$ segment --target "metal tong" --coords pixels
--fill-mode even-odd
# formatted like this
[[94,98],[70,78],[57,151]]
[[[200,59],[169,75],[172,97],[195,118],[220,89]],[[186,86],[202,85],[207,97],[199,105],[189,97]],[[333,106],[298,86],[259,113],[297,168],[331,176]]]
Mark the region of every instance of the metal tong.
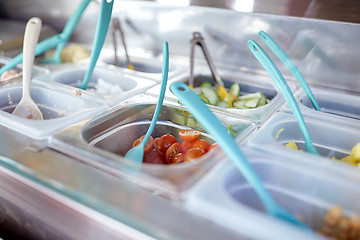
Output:
[[112,29],[112,33],[114,50],[114,64],[117,66],[119,66],[119,62],[117,54],[117,42],[116,33],[119,32],[121,37],[125,53],[127,66],[129,69],[133,70],[134,68],[130,61],[125,40],[124,33],[121,26],[120,21],[118,18],[113,18],[111,22]]
[[226,97],[230,108],[232,107],[232,103],[228,94],[224,86],[223,82],[221,78],[218,74],[215,67],[214,63],[211,57],[210,56],[209,52],[203,38],[200,32],[193,32],[193,37],[190,41],[191,43],[190,64],[190,73],[189,86],[192,90],[193,89],[194,79],[194,75],[193,73],[194,65],[195,45],[199,45],[201,48],[206,59],[213,77],[217,82],[217,90],[219,95],[222,100]]

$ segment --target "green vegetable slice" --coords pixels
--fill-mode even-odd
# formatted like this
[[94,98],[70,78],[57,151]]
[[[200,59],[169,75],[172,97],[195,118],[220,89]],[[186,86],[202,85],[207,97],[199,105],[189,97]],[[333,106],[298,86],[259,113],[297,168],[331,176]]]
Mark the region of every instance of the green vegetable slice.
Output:
[[255,92],[257,93],[246,94],[242,96],[239,97],[239,100],[248,100],[256,98],[259,99],[261,98],[261,94],[263,93],[260,92]]
[[220,100],[220,98],[215,90],[211,88],[203,87],[205,88],[201,88],[201,90],[205,97],[208,99],[210,104],[213,105],[217,105],[217,104]]
[[243,109],[247,109],[246,105],[245,107],[245,102],[247,101],[241,100],[234,102],[233,105],[234,108]]
[[233,83],[230,88],[229,91],[230,97],[231,95],[231,94],[236,97],[238,97],[240,94],[240,87],[238,83]]
[[259,98],[254,98],[249,100],[248,99],[245,103],[245,106],[249,108],[253,108],[257,107],[259,100]]
[[212,88],[213,86],[210,82],[207,81],[203,82],[200,86],[200,88]]

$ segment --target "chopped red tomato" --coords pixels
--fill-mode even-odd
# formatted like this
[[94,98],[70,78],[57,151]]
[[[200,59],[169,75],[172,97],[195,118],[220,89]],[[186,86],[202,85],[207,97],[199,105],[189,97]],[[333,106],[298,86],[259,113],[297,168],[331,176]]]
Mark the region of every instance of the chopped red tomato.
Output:
[[166,134],[162,136],[161,137],[155,138],[154,142],[154,146],[157,151],[162,154],[165,155],[166,151],[173,143],[177,142],[176,138],[172,135],[170,134]]
[[[153,148],[154,140],[152,136],[151,135],[147,143],[145,144],[144,149],[144,153],[147,153],[148,152]],[[142,136],[134,141],[133,143],[133,147],[137,146],[142,141],[145,136],[144,134],[143,136]]]
[[173,143],[166,151],[165,158],[166,159],[168,163],[172,163],[172,161],[173,157],[179,153],[181,153],[181,143],[177,142]]
[[144,155],[143,161],[144,163],[159,164],[167,164],[167,161],[165,159],[159,152],[154,149],[153,149]]
[[205,154],[205,151],[199,148],[193,148],[188,150],[184,157],[184,162],[189,162],[202,156]]
[[192,142],[199,138],[201,134],[201,132],[197,130],[189,129],[182,129],[179,133],[180,138],[184,140],[184,141],[191,142]]
[[181,143],[182,154],[183,152],[185,154],[191,147],[191,143],[184,141]]
[[206,152],[207,152],[210,146],[210,145],[207,141],[202,139],[197,139],[199,140],[194,141],[191,146],[191,148],[199,148]]

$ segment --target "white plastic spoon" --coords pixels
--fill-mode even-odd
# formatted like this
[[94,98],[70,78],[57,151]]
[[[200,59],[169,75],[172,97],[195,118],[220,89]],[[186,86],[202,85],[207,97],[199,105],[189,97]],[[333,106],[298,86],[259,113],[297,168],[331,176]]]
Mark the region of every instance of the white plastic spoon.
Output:
[[29,20],[26,26],[24,38],[23,49],[23,86],[22,97],[16,108],[14,110],[12,114],[16,116],[28,119],[39,120],[43,120],[42,114],[40,110],[31,97],[30,91],[30,87],[32,70],[35,54],[35,48],[38,41],[39,36],[42,24],[41,19],[34,17]]

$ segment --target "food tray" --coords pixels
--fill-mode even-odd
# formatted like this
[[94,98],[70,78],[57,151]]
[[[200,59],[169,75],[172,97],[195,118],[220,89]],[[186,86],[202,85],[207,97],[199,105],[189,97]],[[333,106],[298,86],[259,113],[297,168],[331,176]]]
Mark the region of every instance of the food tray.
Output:
[[45,138],[57,131],[62,129],[67,126],[89,117],[106,108],[104,103],[85,94],[79,97],[73,96],[72,92],[68,89],[65,89],[58,86],[51,86],[39,81],[33,80],[30,91],[34,102],[39,106],[40,110],[43,114],[44,120],[31,120],[18,117],[11,114],[21,99],[22,93],[22,84],[14,84],[0,89],[0,117],[2,125],[6,127],[14,130],[33,138],[40,139]]
[[[313,156],[309,153],[293,150],[283,145],[290,141],[293,141],[298,145],[299,149],[304,149],[304,143],[303,136],[293,115],[285,112],[279,112],[272,117],[256,134],[255,133],[247,143],[254,147],[266,151],[274,151],[281,153],[302,155],[306,159],[311,163]],[[304,118],[306,124],[313,143],[319,154],[330,159],[333,157],[339,159],[349,155],[352,148],[356,143],[360,142],[360,132],[358,129],[346,126],[346,122],[344,119],[343,124],[333,123],[330,118],[328,121],[313,118],[309,116]],[[347,164],[341,163],[340,168],[343,164],[347,168]],[[285,129],[283,131],[279,132],[281,129]],[[331,162],[336,163],[336,161]]]
[[[128,98],[140,93],[144,93],[149,88],[157,84],[157,82],[152,80],[127,74],[117,69],[111,69],[104,67],[96,66],[88,85],[87,93],[104,101],[109,105],[114,105]],[[56,82],[72,90],[81,84],[86,73],[88,66],[87,64],[63,64],[59,66],[51,68],[51,73],[36,77],[36,79],[49,83]],[[101,90],[97,91],[93,90],[97,83],[100,85]],[[119,90],[115,89],[119,88]]]
[[[221,72],[219,69],[219,74],[222,78],[225,88],[230,88],[231,84],[235,82],[239,83],[240,87],[240,94],[254,93],[258,91],[263,93],[269,101],[266,105],[252,109],[233,109],[221,108],[216,106],[208,105],[211,110],[218,112],[224,112],[229,114],[243,117],[258,123],[264,122],[273,112],[277,110],[280,105],[283,101],[281,94],[279,94],[271,79],[260,76],[247,75],[228,70],[222,70]],[[194,88],[199,87],[203,81],[208,81],[214,84],[216,83],[210,74],[206,74],[209,70],[203,67],[196,71],[204,73],[194,75]],[[169,81],[169,85],[175,81],[180,81],[189,84],[189,75],[181,75]],[[165,97],[170,100],[178,102],[177,97],[171,92],[168,86],[167,88]],[[155,86],[147,91],[147,94],[157,96],[160,91],[160,86]],[[292,90],[295,87],[291,86]]]
[[[331,166],[322,164],[327,161],[321,161],[322,157],[317,157],[319,161],[304,163],[301,155],[289,154],[286,159],[281,155],[263,153],[245,146],[244,152],[267,189],[276,202],[294,215],[301,216],[306,224],[316,231],[320,230],[326,213],[333,205],[342,206],[345,215],[351,216],[360,212],[360,204],[353,201],[360,193],[357,183],[360,177],[356,169],[341,173]],[[283,239],[291,236],[291,239],[324,239],[318,235],[310,235],[305,231],[279,219],[268,217],[264,211],[262,204],[252,188],[231,162],[226,161],[213,170],[189,193],[186,206],[189,210],[234,230],[252,235],[257,239]],[[262,226],[261,231],[258,226]]]
[[[49,73],[49,70],[45,68],[34,65],[33,64],[32,73],[32,77],[34,77],[40,75]],[[7,80],[9,81],[4,81],[0,82],[0,87],[5,86],[9,84],[20,82],[22,81],[22,74],[17,77],[13,79]],[[11,58],[3,57],[5,56],[0,56],[0,68],[9,62],[10,62]],[[22,71],[22,64],[20,64],[13,68],[16,72],[17,73],[21,73]]]
[[[98,117],[72,126],[54,135],[50,142],[50,146],[55,149],[76,156],[84,161],[88,161],[91,164],[101,165],[106,171],[115,172],[114,174],[128,174],[130,179],[134,176],[126,171],[135,165],[122,157],[130,148],[133,141],[145,133],[148,127],[155,109],[157,99],[153,97],[144,95],[138,95],[120,104]],[[197,160],[189,163],[176,164],[172,165],[142,164],[141,169],[141,173],[135,177],[137,183],[141,184],[145,187],[161,192],[172,197],[181,197],[181,195],[219,161],[223,159],[223,155],[220,149],[215,149]],[[179,131],[186,126],[201,130],[201,126],[180,106],[169,101],[165,101],[160,114],[157,124],[153,133],[154,138],[166,133],[170,133],[177,137]],[[229,116],[217,115],[225,125],[231,124],[237,132],[236,140],[240,144],[254,129],[253,123]],[[204,137],[208,139],[212,137],[204,133]]]
[[[313,107],[312,104],[302,88],[296,91],[294,95],[300,107],[301,111],[304,115],[310,115],[315,118],[330,120],[336,122],[344,123],[350,126],[359,127],[360,119],[360,95],[352,94],[348,92],[317,88],[311,88],[314,95],[321,109],[321,112],[316,111]],[[286,103],[283,107],[284,111],[291,111]],[[347,119],[344,121],[342,120]]]

